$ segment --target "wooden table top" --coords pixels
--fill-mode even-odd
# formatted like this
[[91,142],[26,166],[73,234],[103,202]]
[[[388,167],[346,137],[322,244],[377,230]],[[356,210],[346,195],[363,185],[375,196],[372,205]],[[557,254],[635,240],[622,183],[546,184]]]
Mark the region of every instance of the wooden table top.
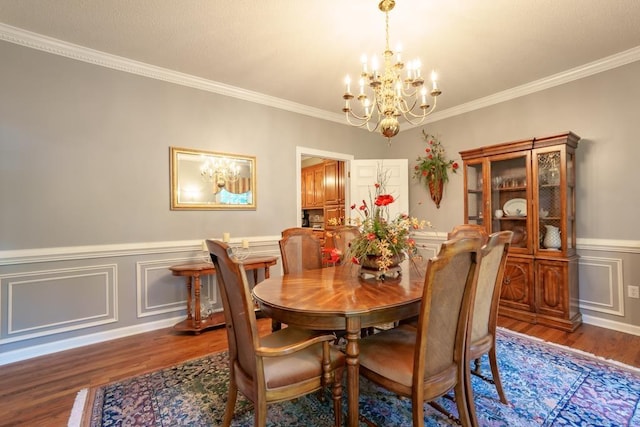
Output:
[[402,265],[402,275],[398,278],[388,278],[383,281],[359,278],[359,267],[351,264],[335,267],[329,267],[316,270],[308,270],[298,274],[290,274],[279,277],[272,277],[256,285],[253,290],[255,298],[261,303],[273,309],[280,309],[292,312],[311,314],[348,317],[369,314],[378,310],[389,310],[421,300],[424,281],[424,262],[414,265],[406,260]]

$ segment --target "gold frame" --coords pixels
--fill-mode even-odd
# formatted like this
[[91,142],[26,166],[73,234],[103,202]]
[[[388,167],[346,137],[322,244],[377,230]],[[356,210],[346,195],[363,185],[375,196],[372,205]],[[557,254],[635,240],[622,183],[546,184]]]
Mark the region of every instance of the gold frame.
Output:
[[[170,147],[170,167],[171,185],[170,190],[171,210],[256,210],[257,204],[256,157],[252,156],[176,147]],[[217,183],[204,181],[200,173],[200,166],[204,159],[216,158],[233,161],[239,167],[242,189],[247,188],[248,198],[247,202],[222,202],[218,199],[223,196],[223,190],[234,183],[220,185],[222,180]],[[187,186],[192,186],[192,190],[183,190]]]

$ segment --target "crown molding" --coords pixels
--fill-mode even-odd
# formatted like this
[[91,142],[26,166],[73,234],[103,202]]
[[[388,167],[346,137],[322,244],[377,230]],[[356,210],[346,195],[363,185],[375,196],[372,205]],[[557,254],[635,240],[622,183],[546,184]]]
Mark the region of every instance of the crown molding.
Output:
[[422,124],[430,123],[460,115],[504,102],[568,83],[606,71],[635,62],[640,60],[640,45],[627,50],[550,76],[512,88],[447,109],[435,112],[426,118]]
[[99,51],[63,41],[0,23],[0,39],[11,43],[103,67],[210,92],[308,116],[343,124],[344,118],[342,114],[335,113],[256,92],[160,67]]
[[[347,125],[343,115],[229,85],[114,55],[59,40],[15,27],[0,23],[0,39],[12,43],[100,66],[150,78],[198,89],[316,118]],[[470,112],[574,81],[640,60],[640,45],[630,49],[532,82],[509,89],[453,107],[433,113],[419,125],[423,125]],[[404,123],[409,129],[418,126]]]

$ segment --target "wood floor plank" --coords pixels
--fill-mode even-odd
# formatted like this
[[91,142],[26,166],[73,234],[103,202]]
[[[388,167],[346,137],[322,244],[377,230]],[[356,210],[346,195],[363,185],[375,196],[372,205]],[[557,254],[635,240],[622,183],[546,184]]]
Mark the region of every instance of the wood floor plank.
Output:
[[[172,329],[164,329],[57,353],[7,365],[0,367],[0,426],[66,426],[76,394],[81,389],[116,381],[156,370],[227,349],[226,330],[219,327],[196,335],[178,332]],[[570,347],[640,368],[640,337],[589,325],[582,325],[575,332],[570,333],[501,317],[498,324],[512,330]],[[271,319],[258,319],[260,334],[269,333],[271,325]]]

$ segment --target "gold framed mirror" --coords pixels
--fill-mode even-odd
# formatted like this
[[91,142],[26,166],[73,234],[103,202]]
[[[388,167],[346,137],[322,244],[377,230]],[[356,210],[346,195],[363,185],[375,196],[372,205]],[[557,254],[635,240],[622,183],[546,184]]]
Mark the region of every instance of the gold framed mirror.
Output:
[[171,199],[171,210],[256,210],[256,157],[175,147],[170,147]]

